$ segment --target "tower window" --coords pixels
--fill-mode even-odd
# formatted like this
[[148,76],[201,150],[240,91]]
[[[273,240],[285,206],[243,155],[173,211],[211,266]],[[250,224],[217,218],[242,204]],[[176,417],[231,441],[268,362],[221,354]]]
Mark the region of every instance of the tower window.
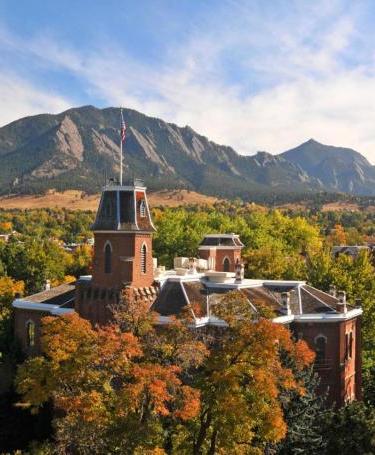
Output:
[[141,271],[142,273],[146,273],[147,269],[147,249],[145,244],[143,244],[141,248]]
[[104,272],[107,274],[111,273],[112,269],[112,249],[110,244],[108,242],[105,247],[104,256],[105,256],[104,267]]
[[26,325],[27,344],[28,347],[33,347],[35,344],[35,323],[32,321],[28,321]]
[[142,217],[146,217],[146,204],[144,199],[142,199],[140,203],[140,216]]
[[229,272],[230,270],[230,260],[226,257],[223,262],[223,271],[225,272]]
[[316,362],[319,363],[323,362],[326,358],[326,347],[327,341],[325,337],[321,335],[315,339],[316,351]]

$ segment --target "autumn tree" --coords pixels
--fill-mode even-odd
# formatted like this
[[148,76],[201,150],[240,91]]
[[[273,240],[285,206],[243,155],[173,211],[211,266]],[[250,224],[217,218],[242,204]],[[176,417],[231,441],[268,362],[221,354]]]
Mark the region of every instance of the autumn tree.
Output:
[[21,281],[16,281],[9,277],[5,276],[0,277],[0,364],[5,361],[7,356],[13,352],[15,347],[14,344],[12,322],[11,316],[12,312],[11,304],[15,297],[23,295],[24,289],[24,283]]
[[260,312],[254,313],[245,296],[238,293],[229,293],[213,310],[215,315],[226,322],[226,329],[217,329],[210,351],[210,355],[193,381],[194,386],[201,390],[201,410],[198,418],[186,424],[191,438],[181,442],[181,447],[193,454],[235,453],[237,454],[262,453],[267,443],[274,443],[283,439],[288,431],[279,399],[282,390],[294,390],[297,395],[305,393],[303,384],[295,378],[292,369],[284,366],[282,358],[286,355],[292,358],[298,371],[313,362],[314,355],[303,341],[294,343],[288,330],[282,326],[274,323],[266,316],[270,315],[268,309],[262,308]]
[[98,453],[133,453],[137,450],[153,449],[163,444],[164,437],[163,424],[165,420],[173,419],[177,422],[183,422],[193,418],[199,411],[199,392],[191,387],[182,383],[180,376],[181,368],[174,364],[164,365],[151,362],[144,353],[139,339],[130,332],[122,332],[115,325],[93,329],[89,322],[74,314],[57,318],[49,317],[43,319],[41,344],[44,355],[27,360],[20,368],[17,378],[18,391],[23,395],[23,402],[35,410],[51,399],[60,417],[55,418],[56,442],[59,452]]

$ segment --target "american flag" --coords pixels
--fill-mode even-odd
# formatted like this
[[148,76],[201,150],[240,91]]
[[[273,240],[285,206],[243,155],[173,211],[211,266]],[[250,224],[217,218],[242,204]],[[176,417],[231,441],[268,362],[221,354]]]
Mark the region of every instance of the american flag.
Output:
[[126,125],[123,118],[122,111],[121,112],[121,132],[120,132],[122,144],[123,143],[125,142],[126,134]]

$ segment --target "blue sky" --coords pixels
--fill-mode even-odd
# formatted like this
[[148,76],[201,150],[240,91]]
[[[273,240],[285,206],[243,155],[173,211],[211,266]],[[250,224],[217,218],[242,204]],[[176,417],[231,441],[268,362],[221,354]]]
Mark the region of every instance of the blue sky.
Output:
[[101,107],[122,105],[182,125],[187,124],[216,142],[233,146],[240,153],[252,154],[259,150],[279,153],[312,137],[321,142],[355,148],[375,164],[375,2],[334,0],[327,1],[227,0],[80,0],[59,2],[55,0],[0,0],[0,126],[23,116],[46,112],[56,113],[73,106],[91,104]]

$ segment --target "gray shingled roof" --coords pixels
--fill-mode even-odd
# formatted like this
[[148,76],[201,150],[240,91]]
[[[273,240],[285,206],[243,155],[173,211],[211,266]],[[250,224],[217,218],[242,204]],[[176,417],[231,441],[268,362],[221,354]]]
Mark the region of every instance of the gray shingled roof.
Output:
[[67,308],[74,308],[75,287],[75,283],[64,284],[60,285],[23,298],[22,300],[29,301],[27,302],[41,303],[54,305]]
[[[301,303],[299,299],[298,287],[290,284],[286,284],[278,283],[277,285],[269,284],[241,289],[247,296],[250,302],[256,307],[261,305],[265,305],[275,312],[276,316],[285,315],[285,309],[281,302],[281,292],[289,292],[290,300],[290,308],[293,315],[326,313],[329,312],[340,312],[338,299],[329,294],[314,288],[308,285],[300,285],[300,291]],[[186,305],[191,305],[197,317],[202,317],[206,316],[207,308],[207,294],[209,297],[209,303],[211,308],[221,299],[224,294],[233,289],[229,288],[206,286],[204,280],[197,280],[187,282],[167,281],[162,288],[158,297],[152,306],[152,310],[157,312],[163,316],[178,315]]]

